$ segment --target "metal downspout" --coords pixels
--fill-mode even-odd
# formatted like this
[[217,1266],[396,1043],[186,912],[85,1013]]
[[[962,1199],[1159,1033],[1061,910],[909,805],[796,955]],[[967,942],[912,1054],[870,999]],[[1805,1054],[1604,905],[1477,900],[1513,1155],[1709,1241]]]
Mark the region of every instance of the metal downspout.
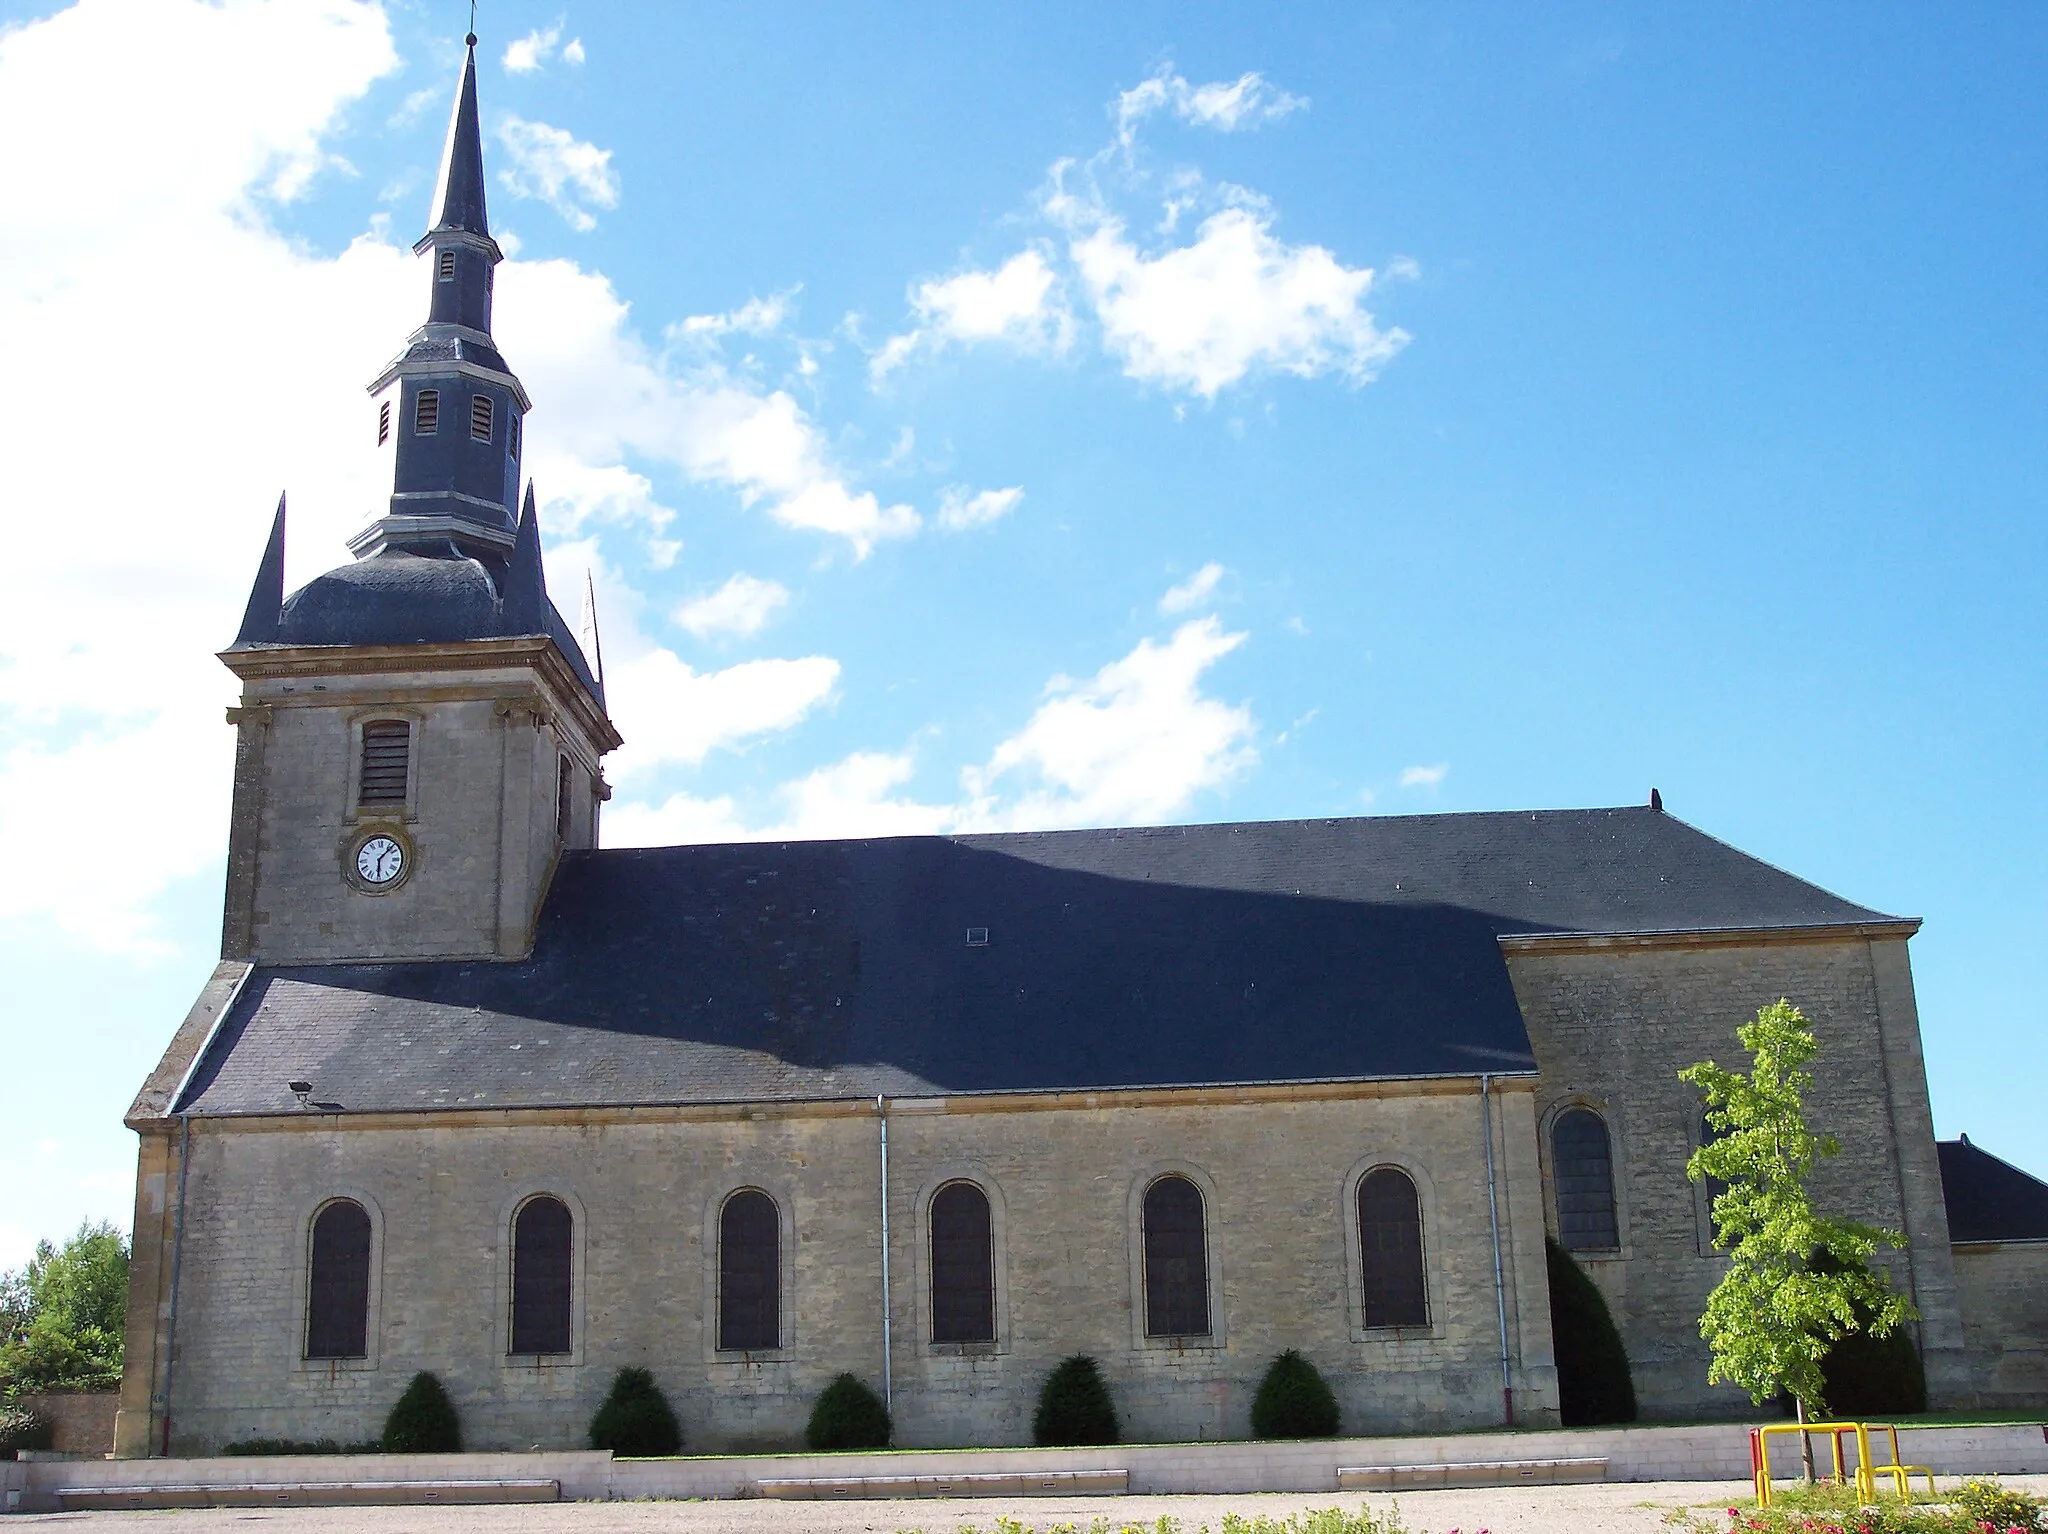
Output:
[[882,1326],[885,1408],[893,1409],[891,1292],[890,1277],[889,1172],[886,1097],[877,1095],[877,1109],[880,1126],[880,1215],[881,1237]]
[[1483,1073],[1480,1080],[1482,1103],[1482,1123],[1486,1144],[1487,1181],[1497,1307],[1505,1425],[1512,1427],[1514,1422],[1510,1352],[1505,1302],[1504,1276],[1498,1208],[1494,1139],[1490,1114],[1491,1075]]

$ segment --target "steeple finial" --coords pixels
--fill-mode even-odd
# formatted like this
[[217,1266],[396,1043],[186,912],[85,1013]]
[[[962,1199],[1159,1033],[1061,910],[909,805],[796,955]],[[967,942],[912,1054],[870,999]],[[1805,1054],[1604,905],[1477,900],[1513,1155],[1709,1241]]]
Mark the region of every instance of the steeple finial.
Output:
[[453,108],[438,180],[429,214],[432,231],[461,231],[489,238],[475,71],[475,35],[473,31],[465,38],[466,57]]
[[284,599],[284,546],[286,515],[286,497],[281,493],[266,546],[258,568],[234,647],[278,642],[281,635],[281,616]]

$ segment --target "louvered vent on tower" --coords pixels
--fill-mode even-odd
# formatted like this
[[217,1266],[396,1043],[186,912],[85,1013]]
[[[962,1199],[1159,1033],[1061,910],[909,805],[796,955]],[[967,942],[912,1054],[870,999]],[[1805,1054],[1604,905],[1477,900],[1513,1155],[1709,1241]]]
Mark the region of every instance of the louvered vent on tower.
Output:
[[486,443],[492,439],[493,430],[494,402],[491,396],[484,394],[477,394],[472,396],[472,438]]
[[409,767],[410,725],[403,721],[374,721],[364,725],[362,732],[362,754],[358,801],[361,806],[403,804],[407,797]]

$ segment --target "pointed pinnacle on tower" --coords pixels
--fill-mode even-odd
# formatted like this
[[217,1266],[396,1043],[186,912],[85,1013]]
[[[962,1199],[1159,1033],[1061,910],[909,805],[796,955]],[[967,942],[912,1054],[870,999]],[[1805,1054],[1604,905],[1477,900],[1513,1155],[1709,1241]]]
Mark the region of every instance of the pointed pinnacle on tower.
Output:
[[284,545],[286,521],[286,496],[281,492],[264,552],[255,577],[235,643],[235,647],[279,642],[281,635],[280,621],[284,600]]

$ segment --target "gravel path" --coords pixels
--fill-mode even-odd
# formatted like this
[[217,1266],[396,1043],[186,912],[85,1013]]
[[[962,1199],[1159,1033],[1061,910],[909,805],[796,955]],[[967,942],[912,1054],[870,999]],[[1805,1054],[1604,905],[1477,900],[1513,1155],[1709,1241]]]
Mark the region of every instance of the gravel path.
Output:
[[[1279,1518],[1311,1508],[1368,1506],[1379,1515],[1396,1499],[1405,1524],[1417,1534],[1661,1534],[1667,1513],[1676,1508],[1720,1509],[1751,1491],[1746,1482],[1608,1483],[1552,1488],[1496,1488],[1406,1493],[1397,1499],[1350,1494],[1266,1494],[889,1501],[846,1503],[760,1501],[567,1503],[516,1507],[418,1508],[311,1508],[274,1511],[227,1510],[29,1515],[19,1519],[20,1534],[47,1525],[79,1525],[149,1534],[256,1534],[242,1525],[265,1521],[274,1527],[262,1534],[598,1534],[895,1534],[950,1534],[970,1528],[991,1534],[1000,1514],[1044,1533],[1061,1522],[1085,1531],[1097,1519],[1152,1528],[1162,1516],[1177,1520],[1183,1534],[1219,1529],[1225,1513]],[[2048,1495],[2048,1476],[2010,1476],[2003,1482],[2038,1495]]]

